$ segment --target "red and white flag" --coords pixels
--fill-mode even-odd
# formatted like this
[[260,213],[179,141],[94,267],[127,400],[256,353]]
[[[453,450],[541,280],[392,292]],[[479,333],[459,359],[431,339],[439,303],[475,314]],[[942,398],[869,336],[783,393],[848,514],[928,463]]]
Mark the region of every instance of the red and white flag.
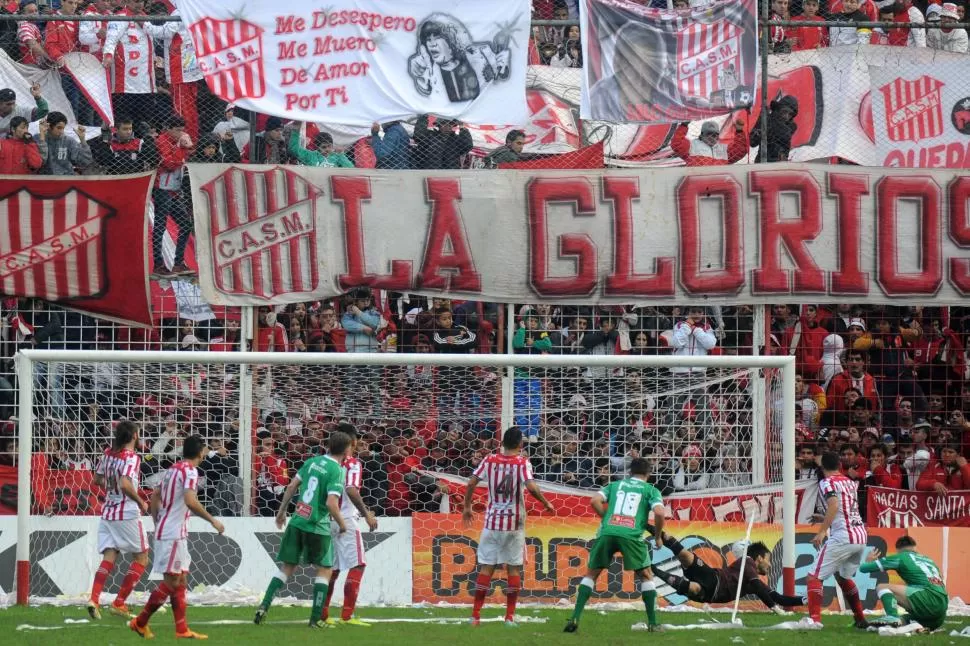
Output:
[[910,141],[916,142],[937,137],[943,133],[944,119],[942,107],[941,90],[946,83],[928,75],[924,75],[912,80],[907,80],[899,77],[879,88],[885,103],[885,115],[886,131],[891,142]]

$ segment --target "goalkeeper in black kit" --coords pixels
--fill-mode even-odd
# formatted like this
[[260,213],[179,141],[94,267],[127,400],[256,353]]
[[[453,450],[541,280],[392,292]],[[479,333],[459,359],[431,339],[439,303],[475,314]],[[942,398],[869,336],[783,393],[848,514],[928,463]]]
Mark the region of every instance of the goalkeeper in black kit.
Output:
[[783,607],[806,605],[806,598],[799,596],[786,596],[773,591],[759,577],[768,574],[771,567],[771,550],[761,541],[746,546],[747,557],[744,561],[744,572],[742,576],[740,557],[729,566],[716,569],[707,565],[672,536],[663,533],[663,542],[679,561],[683,571],[682,576],[666,572],[654,565],[651,570],[662,581],[668,584],[677,592],[692,601],[711,604],[734,602],[739,580],[743,580],[741,596],[754,594],[770,609],[778,614],[787,614]]

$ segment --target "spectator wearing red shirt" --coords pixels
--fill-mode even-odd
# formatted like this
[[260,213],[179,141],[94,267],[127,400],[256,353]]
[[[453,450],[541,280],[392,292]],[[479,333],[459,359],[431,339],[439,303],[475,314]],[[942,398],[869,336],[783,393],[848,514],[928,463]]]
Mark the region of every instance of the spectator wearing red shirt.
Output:
[[879,395],[874,377],[866,372],[866,363],[864,351],[849,349],[847,357],[848,370],[832,378],[826,394],[828,400],[835,406],[844,402],[844,393],[850,388],[856,388],[862,393],[863,397],[869,400],[872,410],[879,410]]
[[[36,23],[25,20],[17,23],[17,41],[20,47],[21,58],[20,62],[26,65],[46,65],[50,64],[50,58],[44,48],[42,33]],[[36,0],[23,0],[20,4],[20,14],[26,16],[36,16],[39,12]]]
[[734,138],[730,144],[720,143],[720,128],[715,121],[708,121],[703,123],[700,136],[693,140],[687,140],[688,124],[683,122],[677,127],[670,143],[671,149],[684,161],[687,166],[709,166],[733,164],[743,158],[749,150],[743,122],[739,120],[735,122]]
[[276,313],[267,306],[261,306],[258,311],[258,327],[255,342],[255,352],[285,352],[289,351],[288,337],[286,328],[277,319]]
[[274,440],[268,432],[262,432],[260,438],[259,451],[254,458],[253,466],[256,477],[257,493],[257,512],[259,516],[275,516],[278,510],[282,494],[289,481],[286,462],[280,457],[276,455]]
[[[812,50],[828,46],[828,32],[826,27],[805,25],[789,29],[789,37],[792,43],[792,51]],[[814,22],[822,22],[823,18],[818,15],[819,7],[819,0],[802,0],[802,14],[792,18],[792,20],[809,23]]]
[[[195,273],[184,264],[184,253],[193,230],[192,216],[184,198],[182,187],[184,172],[184,166],[194,146],[192,140],[185,132],[185,121],[181,116],[173,115],[167,119],[165,129],[156,139],[156,145],[160,159],[155,187],[152,194],[155,210],[153,229],[153,252],[154,264],[153,273],[160,278]],[[164,238],[169,217],[173,220],[179,230],[172,269],[166,268],[162,254]]]
[[[898,23],[924,23],[925,19],[921,11],[912,4],[911,0],[876,0],[879,21],[892,21]],[[914,29],[907,27],[889,28],[888,34],[883,30],[879,30],[879,35],[873,34],[873,44],[885,44],[895,46],[926,47],[926,30],[922,28]]]
[[903,487],[903,474],[898,465],[889,461],[889,451],[885,444],[880,443],[873,446],[869,454],[869,474],[867,478],[867,484],[877,486],[898,489]]
[[[795,396],[796,402],[802,401],[802,407],[803,413],[808,409],[803,400],[810,400],[814,405],[814,409],[811,413],[811,419],[802,419],[802,422],[811,427],[816,428],[820,420],[821,415],[825,410],[827,406],[827,401],[825,392],[821,387],[814,383],[808,381],[799,374],[796,374],[795,385]],[[808,417],[807,412],[804,417]]]
[[318,311],[309,313],[309,328],[308,339],[310,351],[319,352],[346,352],[345,340],[346,332],[340,327],[335,308],[329,304],[324,304]]
[[44,162],[37,145],[33,140],[28,131],[28,122],[24,117],[16,116],[11,119],[8,134],[0,142],[0,174],[21,175],[26,175],[34,173],[42,167]]
[[795,345],[796,366],[799,373],[808,379],[815,380],[821,376],[822,358],[824,351],[824,341],[829,333],[821,324],[818,308],[816,305],[805,305],[802,309],[802,313],[794,329],[793,338]]
[[420,460],[411,454],[407,447],[405,436],[398,436],[384,450],[387,458],[385,466],[388,480],[387,513],[392,516],[409,516],[412,499],[411,485],[404,478],[420,467]]
[[931,458],[930,464],[922,471],[916,485],[918,491],[933,491],[944,496],[949,490],[964,490],[970,488],[970,466],[965,458],[960,455],[958,448],[954,445],[949,445],[942,450],[942,459],[938,461]]

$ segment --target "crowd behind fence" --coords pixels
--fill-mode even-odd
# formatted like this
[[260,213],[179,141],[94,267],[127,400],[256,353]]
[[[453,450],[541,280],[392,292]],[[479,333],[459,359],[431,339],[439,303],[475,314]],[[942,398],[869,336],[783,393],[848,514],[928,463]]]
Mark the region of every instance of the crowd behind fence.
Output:
[[[540,142],[529,127],[503,130],[492,146],[480,146],[466,125],[422,114],[412,122],[375,123],[371,133],[349,140],[322,124],[295,124],[228,105],[211,94],[201,77],[184,76],[171,49],[188,35],[164,5],[98,0],[85,8],[70,0],[49,6],[61,13],[44,19],[45,5],[25,0],[16,7],[17,18],[0,19],[0,44],[28,92],[0,88],[0,130],[6,130],[2,173],[119,174],[158,169],[159,182],[152,194],[156,326],[150,330],[128,328],[25,298],[3,301],[3,355],[0,364],[0,420],[14,419],[17,385],[11,358],[19,347],[62,349],[240,349],[240,311],[208,307],[192,280],[192,212],[183,163],[233,162],[409,169],[494,168],[511,161],[527,161]],[[425,298],[360,289],[336,299],[258,310],[253,350],[283,352],[449,352],[537,354],[785,353],[798,358],[799,449],[807,470],[821,451],[839,450],[847,475],[863,483],[927,490],[970,487],[965,457],[970,455],[970,390],[967,353],[970,318],[965,308],[886,308],[800,304],[706,308],[509,305]],[[38,451],[52,472],[90,471],[115,420],[142,419],[146,484],[177,452],[181,436],[196,431],[210,442],[206,494],[227,514],[248,513],[238,503],[242,469],[253,468],[255,512],[268,513],[292,469],[321,446],[339,419],[351,419],[362,427],[364,468],[376,478],[369,505],[391,515],[439,507],[449,487],[426,472],[465,474],[496,445],[502,403],[501,374],[486,370],[257,370],[254,375],[254,460],[239,464],[238,371],[161,366],[144,372],[53,365],[37,375]],[[590,489],[620,475],[631,457],[651,456],[665,493],[750,484],[757,472],[766,481],[780,480],[772,385],[733,371],[513,371],[513,421],[523,428],[538,476],[557,483]],[[772,61],[802,50],[866,42],[967,53],[962,4],[865,3],[850,13],[851,3],[773,0],[762,34]],[[794,96],[772,96],[763,129],[758,114],[743,113],[693,132],[686,125],[580,124],[575,107],[567,107],[576,134],[573,147],[604,140],[608,163],[710,164],[788,160],[799,106]],[[103,62],[121,33],[132,35],[116,47],[155,47],[143,69],[109,71],[138,81],[114,86],[115,127],[107,128],[68,74],[48,91],[32,81],[69,53],[82,52]],[[532,62],[564,75],[583,66],[575,4],[535,0]],[[645,153],[631,151],[629,142],[648,131],[664,141]],[[13,461],[14,422],[5,421],[0,460]],[[96,18],[123,6],[126,17],[108,22]],[[868,23],[879,18],[904,25],[883,30]],[[698,155],[694,135],[711,150]],[[940,29],[910,27],[924,19]],[[67,16],[81,10],[89,15],[81,22]],[[767,133],[767,150],[758,151],[762,131]],[[148,11],[155,21],[131,19]]]

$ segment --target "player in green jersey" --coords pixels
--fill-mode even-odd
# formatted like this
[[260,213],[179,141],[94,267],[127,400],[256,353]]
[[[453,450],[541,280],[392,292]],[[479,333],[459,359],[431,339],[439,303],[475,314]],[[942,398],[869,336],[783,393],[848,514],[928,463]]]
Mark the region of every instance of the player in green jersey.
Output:
[[906,584],[879,584],[876,591],[885,609],[887,623],[900,624],[902,620],[898,613],[897,603],[907,610],[910,618],[929,630],[935,630],[944,624],[948,607],[948,595],[939,569],[932,559],[916,551],[916,541],[910,536],[904,535],[895,542],[896,554],[884,558],[878,550],[873,550],[858,571],[865,573],[895,571]]
[[646,459],[638,458],[631,461],[630,469],[631,477],[610,484],[595,494],[591,500],[591,505],[602,521],[590,553],[586,577],[579,583],[574,611],[565,628],[564,632],[576,632],[583,609],[593,592],[596,580],[602,571],[608,568],[617,552],[622,553],[624,570],[634,570],[640,577],[640,590],[648,617],[649,631],[654,632],[661,630],[656,618],[656,589],[651,570],[651,558],[642,537],[646,528],[650,511],[654,512],[655,541],[658,549],[662,547],[661,539],[664,521],[664,509],[661,494],[655,487],[647,482],[650,471],[650,464]]
[[277,526],[282,529],[286,521],[286,511],[292,498],[297,494],[297,502],[293,516],[283,535],[277,558],[283,565],[271,580],[254,618],[256,624],[262,623],[275,594],[283,586],[301,561],[314,565],[317,569],[313,590],[313,601],[309,625],[318,628],[330,627],[320,617],[327,594],[333,559],[330,522],[332,518],[342,533],[348,530],[340,511],[340,498],[344,488],[345,476],[341,464],[351,444],[351,438],[343,432],[335,432],[330,436],[328,445],[329,455],[317,456],[307,460],[285,490],[276,519]]

